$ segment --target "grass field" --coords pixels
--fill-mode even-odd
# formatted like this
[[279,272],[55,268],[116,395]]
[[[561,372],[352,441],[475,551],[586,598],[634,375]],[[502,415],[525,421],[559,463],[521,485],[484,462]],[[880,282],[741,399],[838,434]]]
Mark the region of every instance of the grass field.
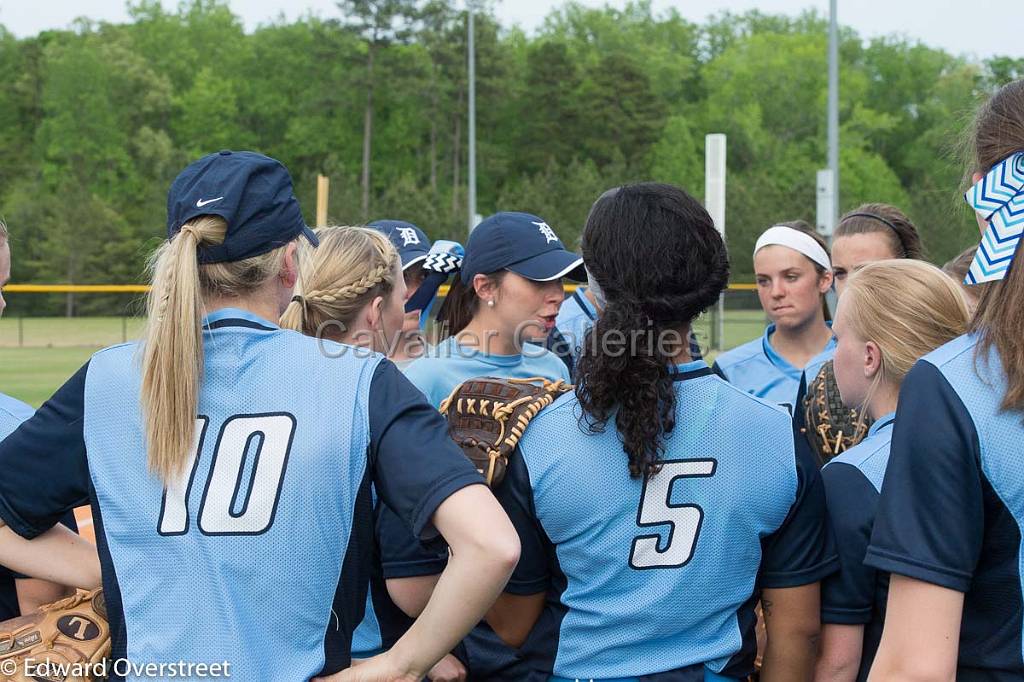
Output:
[[[101,317],[79,318],[22,318],[0,317],[0,391],[38,407],[98,349],[137,337],[143,323],[137,318]],[[725,321],[725,349],[732,348],[761,334],[766,323],[762,311],[727,311]],[[709,345],[709,318],[698,322],[697,333],[703,348]]]

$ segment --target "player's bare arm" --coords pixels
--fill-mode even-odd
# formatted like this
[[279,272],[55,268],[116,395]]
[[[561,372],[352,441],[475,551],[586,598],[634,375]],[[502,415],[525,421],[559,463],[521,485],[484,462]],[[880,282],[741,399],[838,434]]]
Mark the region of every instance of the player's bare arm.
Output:
[[819,582],[797,587],[777,589],[765,589],[762,598],[763,613],[766,621],[767,641],[761,674],[761,682],[792,682],[812,679],[821,630],[819,611],[820,606]]
[[888,598],[887,615],[880,646],[867,682],[950,682],[956,678],[959,639],[964,597],[963,593],[936,585],[894,574],[891,580]]
[[545,603],[545,593],[541,592],[533,595],[515,595],[504,592],[488,612],[486,618],[487,622],[499,637],[509,645],[513,647],[520,647],[525,641],[530,632],[542,613]]
[[451,557],[420,617],[391,650],[360,665],[323,679],[342,682],[388,680],[419,680],[458,643],[483,616],[499,595],[519,558],[519,541],[515,529],[489,490],[481,485],[471,485],[451,495],[437,509],[432,521],[451,547]]
[[35,539],[28,540],[16,534],[11,528],[0,522],[0,563],[16,572],[57,583],[89,590],[99,587],[101,583],[100,565],[95,546],[62,525],[55,526]]
[[822,628],[821,649],[815,669],[815,682],[852,682],[856,680],[861,661],[865,627],[861,625],[824,624]]
[[402,611],[412,618],[418,617],[425,607],[438,581],[440,574],[386,579],[386,585],[389,596]]
[[22,614],[26,614],[34,612],[41,606],[64,598],[73,593],[73,589],[53,582],[32,578],[15,579],[15,585],[18,601],[19,609]]

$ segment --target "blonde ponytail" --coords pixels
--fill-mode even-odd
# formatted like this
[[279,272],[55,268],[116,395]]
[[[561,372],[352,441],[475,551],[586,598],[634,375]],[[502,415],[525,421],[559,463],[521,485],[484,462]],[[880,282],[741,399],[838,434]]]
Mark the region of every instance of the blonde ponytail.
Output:
[[281,270],[285,247],[242,261],[198,265],[197,251],[200,245],[223,243],[227,227],[225,220],[216,216],[202,216],[186,223],[174,237],[159,247],[149,260],[153,283],[147,300],[147,323],[143,334],[141,402],[146,436],[149,470],[167,482],[181,475],[194,443],[199,391],[202,379],[203,353],[201,322],[204,312],[204,300],[212,296],[237,297],[250,293]]
[[897,259],[874,262],[863,267],[850,277],[840,303],[849,328],[858,338],[878,344],[882,357],[881,370],[872,382],[865,404],[869,401],[880,383],[885,382],[894,387],[899,387],[907,373],[918,359],[966,332],[969,319],[968,307],[962,288],[938,268],[923,261],[908,259]]
[[398,253],[387,237],[376,230],[361,227],[334,226],[315,229],[321,245],[316,248],[303,248],[299,261],[300,275],[296,295],[280,319],[280,326],[318,337],[333,330],[351,328],[353,320],[360,311],[377,297],[388,297],[394,289],[400,268]]

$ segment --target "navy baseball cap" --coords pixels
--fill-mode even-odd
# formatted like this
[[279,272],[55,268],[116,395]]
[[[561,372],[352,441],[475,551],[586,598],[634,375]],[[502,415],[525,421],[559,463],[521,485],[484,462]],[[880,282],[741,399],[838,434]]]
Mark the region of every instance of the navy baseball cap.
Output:
[[225,240],[220,245],[203,245],[198,252],[199,263],[208,263],[237,261],[263,254],[288,243],[302,233],[314,247],[319,244],[318,238],[305,223],[287,170],[279,161],[255,152],[222,151],[204,157],[192,163],[174,180],[169,191],[167,232],[169,240],[190,220],[203,215],[221,216],[228,224]]
[[400,256],[403,270],[426,259],[430,251],[431,243],[426,234],[414,224],[405,221],[386,219],[370,222],[367,226],[385,234],[396,248]]
[[532,214],[517,212],[501,212],[486,218],[473,229],[468,240],[461,272],[462,283],[469,284],[476,274],[489,274],[507,269],[533,281],[550,281],[564,276],[579,281],[586,279],[582,258],[567,250],[549,225],[541,218]]

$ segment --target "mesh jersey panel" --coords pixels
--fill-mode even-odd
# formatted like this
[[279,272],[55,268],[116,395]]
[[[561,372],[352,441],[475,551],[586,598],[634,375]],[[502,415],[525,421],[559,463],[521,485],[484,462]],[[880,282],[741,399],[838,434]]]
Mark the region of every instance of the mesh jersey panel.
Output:
[[798,487],[791,423],[784,410],[741,392],[715,376],[677,382],[676,429],[667,437],[664,469],[647,483],[629,477],[627,461],[613,423],[603,434],[585,434],[578,425],[579,407],[574,395],[566,395],[532,422],[520,445],[529,474],[538,521],[554,545],[567,585],[560,599],[568,609],[561,623],[554,674],[567,677],[602,678],[652,673],[707,662],[710,669],[719,670],[740,650],[743,638],[737,615],[754,590],[762,556],[762,539],[779,528],[793,505]]
[[[316,340],[289,331],[233,327],[204,332],[205,369],[198,409],[202,431],[197,458],[179,487],[188,493],[164,495],[163,483],[147,472],[135,344],[126,344],[99,352],[90,363],[85,388],[85,439],[92,482],[122,599],[128,658],[137,661],[229,661],[236,679],[305,679],[322,671],[326,630],[343,631],[345,645],[359,614],[337,613],[332,607],[352,533],[357,494],[366,477],[369,436],[367,406],[370,381],[380,357],[325,357]],[[365,578],[352,601],[361,610]]]

